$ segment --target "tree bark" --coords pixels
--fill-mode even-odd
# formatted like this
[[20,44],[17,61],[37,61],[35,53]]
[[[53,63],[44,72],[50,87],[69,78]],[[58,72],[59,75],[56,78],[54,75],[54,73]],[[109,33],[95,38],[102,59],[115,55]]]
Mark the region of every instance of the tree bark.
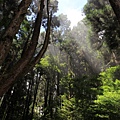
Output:
[[13,19],[9,25],[5,32],[2,36],[0,42],[0,65],[3,63],[10,49],[13,39],[15,35],[18,31],[21,24],[24,19],[25,15],[27,12],[27,10],[29,6],[32,1],[33,0],[22,0],[22,1],[18,8],[18,12],[17,10]]
[[1,75],[0,82],[0,96],[1,96],[12,86],[15,81],[20,75],[24,70],[24,69],[28,64],[31,60],[33,56],[36,49],[36,48],[38,41],[40,30],[41,23],[42,19],[44,4],[44,0],[41,0],[40,10],[39,11],[36,19],[35,24],[33,35],[31,39],[31,41],[28,48],[27,47],[25,51],[22,56],[22,57],[17,63],[15,66],[12,67],[10,71],[2,76]]
[[50,16],[48,14],[47,27],[45,38],[43,45],[41,49],[35,58],[30,62],[29,63],[24,69],[22,73],[21,72],[22,76],[26,74],[27,72],[28,74],[28,71],[32,69],[40,60],[43,56],[47,49],[49,43],[50,35],[50,29],[52,18],[52,12]]
[[120,0],[109,0],[109,1],[114,12],[117,18],[119,23],[120,23]]
[[[32,108],[31,113],[31,118],[30,119],[32,120],[33,119],[34,111],[35,104],[37,96],[39,86],[41,77],[41,73],[39,74],[37,70],[37,72],[36,83],[34,91],[34,96]],[[40,76],[39,77],[39,75],[40,75]]]

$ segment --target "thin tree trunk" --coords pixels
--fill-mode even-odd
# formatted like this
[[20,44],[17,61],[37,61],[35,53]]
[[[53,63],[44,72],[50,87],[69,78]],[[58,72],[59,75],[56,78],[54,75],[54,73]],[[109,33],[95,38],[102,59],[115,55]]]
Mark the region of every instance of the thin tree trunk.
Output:
[[49,80],[50,79],[46,78],[46,82],[44,94],[44,120],[46,120],[46,116],[48,112],[48,107],[47,109],[48,105],[48,101],[49,89]]
[[32,109],[31,116],[31,120],[32,120],[34,112],[34,108],[36,100],[38,89],[40,83],[41,73],[39,77],[38,74],[40,73],[37,73],[36,82],[36,84],[34,92],[34,97]]
[[[32,95],[31,94],[32,88],[34,84],[34,79],[30,79],[29,84],[29,85],[26,96],[27,96],[26,99],[24,110],[22,118],[22,120],[27,120],[29,113],[29,107],[31,103]],[[31,76],[34,77],[34,75]],[[32,75],[32,72],[31,73]],[[26,78],[26,80],[27,80],[27,79]]]

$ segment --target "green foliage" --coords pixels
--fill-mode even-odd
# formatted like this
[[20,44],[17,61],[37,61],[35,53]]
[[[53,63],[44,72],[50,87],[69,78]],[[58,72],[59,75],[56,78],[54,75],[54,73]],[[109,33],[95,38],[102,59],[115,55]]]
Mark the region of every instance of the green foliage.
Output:
[[110,50],[113,49],[118,49],[119,43],[120,42],[119,35],[120,30],[118,26],[118,22],[116,17],[110,5],[108,0],[89,0],[87,4],[84,7],[84,12],[86,15],[86,23],[92,26],[93,30],[97,35],[101,32],[105,39],[108,46],[109,46]]
[[76,103],[76,101],[74,97],[72,98],[68,98],[68,95],[64,94],[66,95],[63,95],[61,96],[62,104],[61,108],[58,109],[59,117],[60,120],[77,120],[82,118],[81,114],[79,112],[78,114]]
[[[102,113],[96,115],[100,117],[100,118],[103,117],[110,119],[111,119],[111,120],[116,118],[116,119],[120,118],[119,107],[120,109],[120,79],[117,78],[120,78],[120,66],[115,66],[117,67],[112,67],[106,70],[106,71],[101,73],[99,78],[98,79],[102,81],[102,85],[101,88],[102,92],[100,93],[103,93],[97,96],[97,100],[95,100],[95,103],[98,111]],[[117,72],[117,76],[116,74]],[[119,77],[118,75],[119,73]]]
[[49,59],[51,58],[48,56],[46,56],[40,60],[40,63],[41,67],[45,68],[50,66]]
[[68,76],[64,77],[61,81],[61,85],[62,85],[65,93],[61,97],[62,105],[63,106],[59,107],[59,115],[61,119],[66,120],[83,120],[94,119],[95,117],[94,111],[92,107],[90,107],[94,104],[93,102],[96,98],[97,92],[98,86],[99,88],[100,81],[96,79],[96,76],[91,78],[86,76],[84,76],[80,78],[72,78],[72,74],[68,74]]
[[57,58],[58,57],[49,56],[51,55],[46,55],[45,57],[41,59],[39,64],[36,64],[36,67],[40,67],[44,69],[46,69],[47,68],[60,73],[61,72],[60,67],[65,67],[66,64],[65,63],[61,63],[58,65],[57,61],[58,63]]

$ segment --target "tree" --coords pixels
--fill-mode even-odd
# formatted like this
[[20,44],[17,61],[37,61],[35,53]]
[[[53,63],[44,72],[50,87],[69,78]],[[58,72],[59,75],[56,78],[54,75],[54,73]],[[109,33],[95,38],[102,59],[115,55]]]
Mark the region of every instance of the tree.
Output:
[[[52,18],[54,8],[57,8],[52,6],[51,5],[51,9],[49,6],[50,2],[49,0],[46,1],[42,0],[40,3],[40,10],[37,6],[38,11],[33,27],[32,36],[28,37],[28,39],[24,45],[22,46],[24,46],[22,50],[21,56],[11,68],[7,69],[3,72],[1,73],[0,84],[0,96],[1,96],[13,85],[16,80],[16,79],[21,77],[26,73],[32,68],[33,68],[36,63],[38,63],[39,59],[42,57],[46,50],[49,43],[50,35],[50,29]],[[25,16],[27,12],[28,6],[29,8],[31,1],[29,0],[25,0],[27,1],[22,0],[18,7],[17,11],[14,11],[15,14],[9,24],[4,31],[1,36],[0,49],[0,57],[1,71],[3,71],[3,69],[2,65],[4,62],[4,61],[8,55],[9,52],[11,48],[13,41],[13,39],[15,35],[18,31],[22,22],[23,22]],[[44,3],[46,3],[45,6],[46,4],[47,18],[47,22],[46,33],[42,47],[38,53],[36,55],[36,49],[38,44],[40,29],[42,22],[43,15]],[[0,3],[3,4],[3,2]],[[54,4],[57,5],[57,4],[58,3]],[[27,59],[26,57],[27,55]],[[2,31],[2,28],[1,29]]]
[[104,72],[100,73],[100,77],[98,78],[102,83],[100,93],[99,95],[98,93],[97,100],[95,100],[95,105],[94,109],[95,108],[97,112],[96,116],[98,116],[100,118],[104,118],[112,120],[112,119],[116,119],[116,120],[120,118],[119,108],[120,106],[119,107],[120,101],[120,75],[119,77],[120,71],[120,66],[115,66],[117,67],[112,67],[108,69]]
[[36,101],[36,97],[38,92],[38,87],[41,81],[41,79],[40,81],[43,72],[42,71],[40,68],[37,68],[29,72],[26,76],[21,79],[20,78],[17,82],[12,88],[8,90],[4,96],[2,102],[1,100],[0,111],[0,119],[9,120],[16,120],[14,119],[22,120],[20,119],[27,120],[32,120],[34,114],[34,110]]
[[[102,67],[104,67],[104,62],[103,57],[99,50],[104,50],[103,53],[105,53],[107,48],[105,50],[106,44],[102,43],[102,49],[101,47],[97,50],[91,47],[90,41],[103,40],[98,38],[106,35],[106,39],[110,38],[111,33],[110,29],[111,25],[114,30],[118,24],[114,14],[107,0],[102,1],[90,0],[85,9],[86,15],[88,20],[85,19],[85,23],[90,23],[86,25],[82,22],[79,22],[76,27],[70,28],[70,22],[67,18],[67,16],[62,14],[57,18],[54,14],[55,10],[52,6],[57,4],[57,1],[51,0],[51,2],[48,1],[44,1],[45,6],[43,12],[41,21],[41,25],[45,30],[39,36],[40,39],[37,38],[36,42],[32,40],[36,27],[36,22],[38,14],[38,7],[34,7],[35,3],[31,4],[28,10],[30,14],[26,14],[25,18],[21,24],[17,33],[13,40],[10,50],[7,55],[1,67],[1,72],[2,76],[6,75],[4,79],[9,77],[9,75],[13,76],[9,79],[10,81],[15,74],[16,76],[16,72],[11,74],[12,69],[16,70],[20,69],[20,71],[15,78],[16,79],[15,83],[4,95],[0,100],[0,119],[9,120],[11,119],[16,120],[16,119],[21,120],[31,120],[33,119],[38,120],[42,119],[47,120],[73,120],[71,119],[77,120],[81,119],[82,120],[95,119],[93,120],[104,119],[115,119],[119,118],[119,88],[120,84],[119,79],[119,70],[115,71],[117,67],[111,69],[106,72],[100,73]],[[49,41],[50,44],[47,51],[42,59],[43,54],[46,50]],[[108,16],[104,16],[105,13],[112,16],[110,20]],[[103,26],[96,26],[99,22],[98,18],[100,18],[100,24]],[[112,40],[116,36],[118,36],[118,33],[112,36]],[[104,35],[103,33],[104,28],[107,31]],[[111,23],[115,23],[116,22],[115,28]],[[36,46],[30,44],[35,42]],[[29,49],[34,46],[34,50]],[[26,56],[25,56],[30,50],[31,52]],[[107,24],[106,19],[110,22]],[[3,27],[7,28],[7,24]],[[92,27],[87,25],[91,24]],[[100,35],[99,32],[103,32]],[[18,68],[14,67],[18,65]],[[8,22],[12,19],[11,17]],[[57,21],[59,18],[60,22]],[[120,40],[117,38],[118,42]],[[106,58],[110,55],[108,54]],[[34,64],[36,66],[33,68]],[[11,73],[6,73],[9,71]],[[49,33],[52,31],[52,34]],[[118,27],[117,33],[119,29]],[[29,60],[25,60],[29,58]],[[42,51],[40,50],[45,49]],[[111,21],[114,18],[112,22]]]
[[[118,21],[114,13],[108,0],[97,0],[99,1],[93,0],[89,0],[87,4],[85,5],[84,10],[84,11],[86,15],[86,21],[87,25],[89,25],[92,29],[93,34],[91,38],[92,44],[96,43],[97,44],[98,44],[97,50],[101,50],[104,53],[105,59],[106,60],[109,62],[105,64],[109,65],[108,64],[112,66],[120,64],[119,63],[119,50],[120,36],[119,31],[120,33],[119,25]],[[109,51],[109,55],[108,54],[109,59],[106,58],[106,52]],[[104,51],[106,50],[102,48],[108,47],[108,50],[105,52]]]

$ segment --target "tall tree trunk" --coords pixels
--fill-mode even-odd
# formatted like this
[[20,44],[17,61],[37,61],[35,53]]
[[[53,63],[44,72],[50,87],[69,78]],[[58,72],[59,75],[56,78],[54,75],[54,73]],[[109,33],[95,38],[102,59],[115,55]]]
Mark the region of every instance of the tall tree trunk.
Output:
[[[49,10],[48,12],[48,17],[47,24],[47,28],[44,42],[42,47],[37,56],[30,62],[28,66],[26,66],[22,74],[24,75],[26,73],[36,65],[34,64],[37,64],[43,56],[47,49],[49,43],[50,35],[50,30],[52,18],[52,14],[51,12],[49,16]],[[48,5],[47,3],[47,7],[50,7]],[[26,72],[25,73],[25,71],[26,71]]]
[[20,75],[24,70],[25,68],[29,63],[33,56],[36,49],[36,48],[38,41],[40,30],[41,23],[42,19],[44,4],[44,0],[41,0],[40,10],[39,11],[35,22],[35,26],[32,38],[31,37],[31,41],[28,48],[26,48],[25,52],[23,54],[21,59],[17,62],[15,66],[13,66],[9,72],[10,73],[7,73],[2,76],[1,75],[0,82],[0,96],[1,96],[12,86],[15,81]]
[[47,109],[48,105],[48,99],[49,95],[48,97],[49,93],[49,83],[50,85],[49,81],[50,82],[48,78],[46,78],[46,82],[44,94],[44,120],[46,120],[46,116],[48,112],[48,107]]
[[[36,102],[37,92],[38,92],[38,88],[40,83],[41,74],[40,74],[37,72],[37,77],[36,77],[36,85],[35,85],[35,89],[34,89],[34,100],[33,100],[32,111],[31,111],[31,116],[30,116],[31,117],[31,120],[33,119],[33,114],[34,114],[35,101]],[[39,75],[40,75],[40,76]]]
[[117,18],[119,23],[120,23],[120,0],[109,0],[110,3],[112,8],[113,8],[113,10]]
[[[29,82],[29,87],[27,93],[26,97],[27,95],[26,99],[24,111],[22,118],[22,120],[28,120],[29,116],[30,107],[32,99],[32,90],[34,89],[32,89],[34,85],[34,79],[32,78]],[[33,77],[34,77],[34,76],[33,75]]]

